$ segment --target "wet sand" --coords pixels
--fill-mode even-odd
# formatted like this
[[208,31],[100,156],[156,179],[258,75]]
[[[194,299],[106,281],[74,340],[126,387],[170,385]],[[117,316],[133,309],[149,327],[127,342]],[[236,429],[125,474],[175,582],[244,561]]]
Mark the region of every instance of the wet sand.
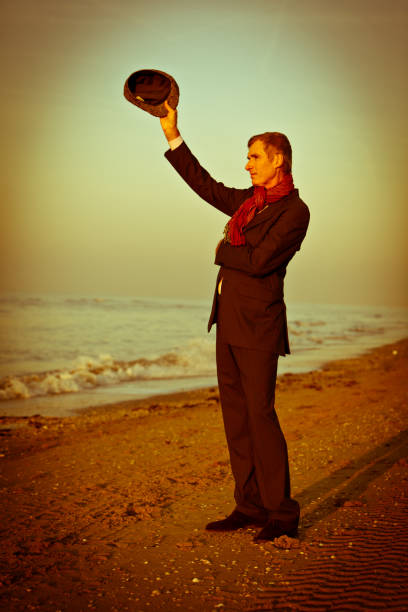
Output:
[[332,362],[320,371],[279,377],[276,407],[289,445],[293,494],[303,507],[298,539],[283,538],[262,544],[254,543],[255,528],[228,534],[208,533],[203,528],[208,521],[223,517],[233,509],[233,483],[230,473],[217,389],[213,388],[123,403],[87,412],[71,418],[1,418],[1,515],[2,545],[0,606],[3,610],[86,611],[225,610],[408,610],[408,529],[407,496],[408,472],[408,339],[375,350],[360,358]]

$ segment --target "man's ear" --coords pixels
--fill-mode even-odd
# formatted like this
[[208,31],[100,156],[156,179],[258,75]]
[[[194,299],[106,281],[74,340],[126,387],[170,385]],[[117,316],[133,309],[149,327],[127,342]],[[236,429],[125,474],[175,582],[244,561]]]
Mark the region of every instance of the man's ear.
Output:
[[282,153],[276,153],[274,156],[273,163],[275,168],[279,168],[282,167],[284,162],[283,155]]

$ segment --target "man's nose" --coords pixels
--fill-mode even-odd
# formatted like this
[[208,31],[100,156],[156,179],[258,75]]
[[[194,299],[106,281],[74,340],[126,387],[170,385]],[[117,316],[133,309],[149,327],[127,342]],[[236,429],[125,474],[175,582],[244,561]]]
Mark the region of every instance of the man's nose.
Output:
[[249,171],[251,167],[249,160],[245,166],[245,169]]

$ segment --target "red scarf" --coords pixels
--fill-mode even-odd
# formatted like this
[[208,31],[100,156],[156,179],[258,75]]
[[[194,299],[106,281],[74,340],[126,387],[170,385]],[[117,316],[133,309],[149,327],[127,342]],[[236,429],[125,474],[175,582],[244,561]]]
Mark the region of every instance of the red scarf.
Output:
[[224,241],[234,246],[246,245],[246,241],[243,230],[254,217],[254,216],[268,205],[275,202],[288,195],[294,188],[292,174],[285,174],[281,182],[269,189],[259,186],[254,188],[254,192],[252,196],[243,202],[226,225],[224,231]]

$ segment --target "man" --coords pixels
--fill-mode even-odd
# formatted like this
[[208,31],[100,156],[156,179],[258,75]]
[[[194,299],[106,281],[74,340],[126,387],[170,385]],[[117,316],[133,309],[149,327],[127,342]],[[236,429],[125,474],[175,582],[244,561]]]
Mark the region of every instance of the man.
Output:
[[300,247],[308,226],[309,212],[293,185],[291,170],[291,146],[285,135],[276,132],[257,135],[249,140],[248,161],[245,167],[250,174],[253,186],[247,189],[228,188],[216,181],[202,168],[181,137],[177,125],[177,112],[166,103],[167,115],[159,120],[171,148],[164,155],[190,187],[207,202],[231,217],[225,228],[223,240],[217,245],[215,263],[220,266],[208,329],[217,323],[217,370],[221,404],[235,487],[236,507],[227,518],[209,523],[205,529],[217,531],[231,531],[253,525],[262,527],[255,539],[271,540],[282,535],[296,536],[299,519],[299,505],[290,495],[290,482],[286,442],[274,406],[274,399],[278,356],[289,352],[283,285],[287,264]]

